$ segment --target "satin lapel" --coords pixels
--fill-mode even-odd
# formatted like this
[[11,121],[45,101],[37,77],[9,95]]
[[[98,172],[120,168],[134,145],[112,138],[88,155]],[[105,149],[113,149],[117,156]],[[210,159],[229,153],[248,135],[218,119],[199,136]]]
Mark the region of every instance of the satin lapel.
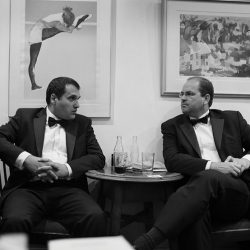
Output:
[[198,155],[201,157],[201,154],[198,142],[193,127],[190,122],[189,122],[187,118],[183,118],[186,120],[180,125],[180,127],[187,139],[190,143]]
[[74,121],[69,121],[65,129],[66,133],[66,137],[67,151],[68,160],[71,160],[72,158],[75,145],[76,140],[76,136],[78,127],[78,123],[77,123]]
[[221,147],[222,136],[224,124],[224,119],[220,118],[213,117],[211,114],[211,119],[210,119],[212,127],[214,139],[217,150],[219,150]]
[[34,123],[34,132],[36,141],[36,145],[38,154],[38,156],[42,156],[42,152],[44,137],[45,130],[46,118],[46,111],[45,109],[43,110],[37,114],[37,118],[36,116],[33,121]]

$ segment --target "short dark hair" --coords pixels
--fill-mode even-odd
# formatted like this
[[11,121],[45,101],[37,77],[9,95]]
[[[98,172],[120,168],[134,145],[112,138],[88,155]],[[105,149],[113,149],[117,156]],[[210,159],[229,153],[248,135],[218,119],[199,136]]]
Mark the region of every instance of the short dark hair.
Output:
[[195,76],[196,77],[191,77],[186,80],[197,80],[199,83],[199,91],[201,94],[201,96],[206,96],[204,95],[208,94],[210,95],[210,99],[208,104],[210,108],[213,102],[214,94],[214,89],[213,85],[211,81],[203,77]]
[[71,7],[67,7],[67,6],[63,8],[63,13],[62,15],[64,23],[68,26],[67,27],[73,26],[72,25],[75,19],[75,16],[73,12],[72,13],[72,9]]
[[46,102],[49,106],[50,103],[50,99],[52,94],[54,94],[58,97],[56,98],[61,98],[61,97],[65,92],[65,86],[68,85],[74,85],[78,90],[80,89],[80,85],[73,79],[68,77],[56,77],[58,78],[54,78],[49,84],[46,91]]

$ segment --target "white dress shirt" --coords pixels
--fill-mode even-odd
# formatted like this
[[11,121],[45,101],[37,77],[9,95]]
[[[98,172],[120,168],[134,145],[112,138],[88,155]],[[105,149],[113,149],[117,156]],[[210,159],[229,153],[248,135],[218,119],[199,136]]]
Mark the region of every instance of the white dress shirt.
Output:
[[[206,124],[202,123],[198,123],[194,126],[193,126],[198,142],[201,154],[201,158],[207,160],[206,169],[210,169],[210,166],[212,162],[221,162],[221,160],[215,145],[212,128],[210,120],[210,117],[208,117],[208,123]],[[209,114],[208,110],[206,113],[202,115],[199,119]]]
[[51,127],[49,127],[48,122],[48,118],[51,117],[57,120],[58,120],[58,118],[50,112],[48,108],[47,109],[47,114],[46,125],[45,130],[43,147],[42,154],[42,158],[47,158],[55,162],[61,163],[63,164],[67,162],[67,157],[66,138],[66,134],[65,130],[61,125],[57,124]]

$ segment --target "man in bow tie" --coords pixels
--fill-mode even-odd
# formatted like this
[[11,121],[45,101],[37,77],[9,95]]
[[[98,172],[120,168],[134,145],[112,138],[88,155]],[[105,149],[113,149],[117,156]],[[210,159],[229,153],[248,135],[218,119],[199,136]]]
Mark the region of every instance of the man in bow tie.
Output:
[[236,111],[223,111],[210,108],[213,102],[214,92],[212,83],[204,77],[191,77],[186,81],[180,94],[182,114],[175,117],[163,123],[161,127],[163,136],[163,155],[168,171],[181,173],[185,178],[185,184],[178,189],[168,200],[151,230],[138,238],[135,242],[135,249],[140,250],[153,250],[157,244],[166,239],[177,239],[179,250],[209,250],[213,249],[211,238],[211,220],[237,220],[247,215],[249,211],[250,194],[249,190],[250,184],[249,180],[250,152],[250,127],[240,113]]
[[106,217],[101,209],[88,193],[88,187],[85,172],[91,169],[102,169],[105,164],[105,158],[95,136],[90,119],[76,113],[79,107],[80,87],[76,81],[67,77],[59,77],[52,80],[47,89],[46,96],[47,108],[33,108],[19,109],[7,124],[0,126],[0,158],[10,166],[10,176],[1,196],[1,210],[0,233],[24,232],[29,234],[32,230],[44,217],[49,216],[63,225],[72,236],[79,237],[104,236],[106,231]]

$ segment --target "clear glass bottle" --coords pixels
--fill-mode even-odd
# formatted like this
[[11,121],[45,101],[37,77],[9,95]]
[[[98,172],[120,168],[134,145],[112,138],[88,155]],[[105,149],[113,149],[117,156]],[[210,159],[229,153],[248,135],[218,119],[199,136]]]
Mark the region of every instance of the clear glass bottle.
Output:
[[138,162],[139,158],[139,147],[137,141],[137,136],[133,136],[132,138],[132,142],[130,154],[130,158],[132,166],[136,163]]
[[122,136],[117,136],[116,144],[115,145],[113,155],[113,165],[116,166],[120,164],[118,164],[119,162],[119,157],[124,151],[122,143]]

